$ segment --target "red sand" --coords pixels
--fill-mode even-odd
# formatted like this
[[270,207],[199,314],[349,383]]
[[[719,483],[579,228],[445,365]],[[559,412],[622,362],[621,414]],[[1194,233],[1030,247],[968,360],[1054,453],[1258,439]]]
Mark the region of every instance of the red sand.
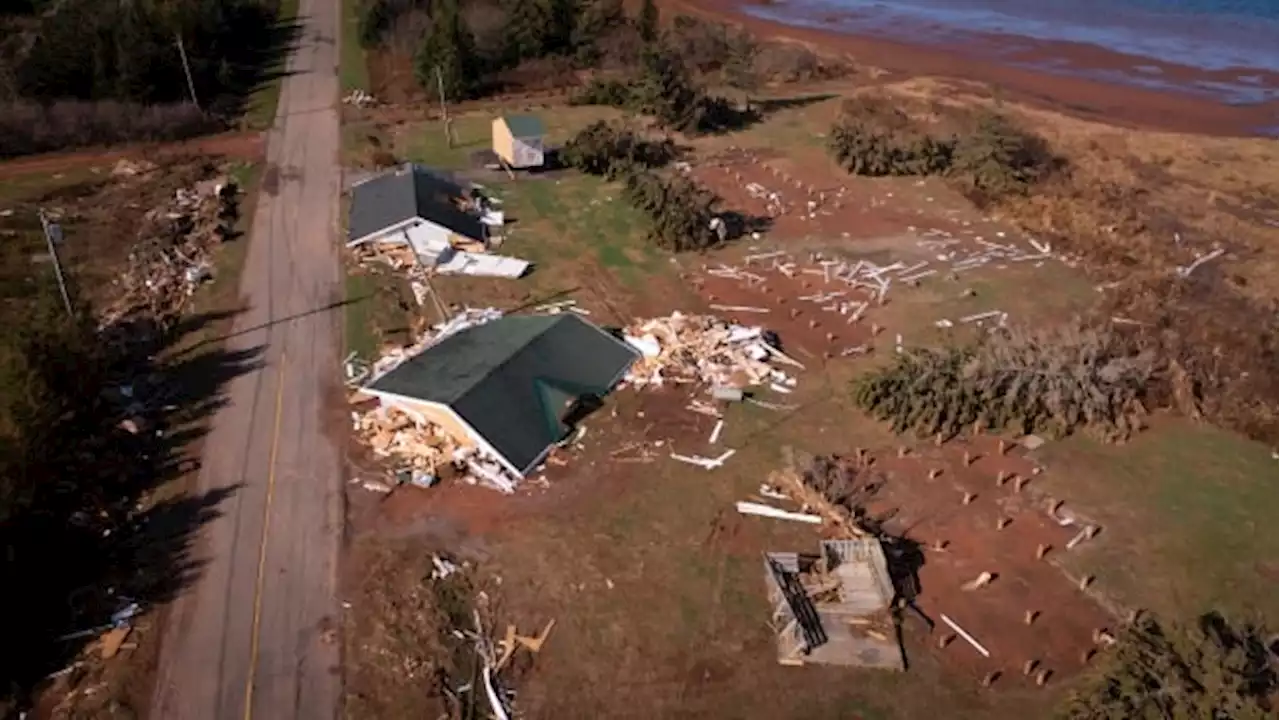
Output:
[[[1085,655],[1096,648],[1093,631],[1115,626],[1116,620],[1055,563],[1080,527],[1061,527],[1049,519],[1046,511],[1049,501],[1036,490],[1036,464],[1014,449],[1001,454],[998,437],[984,436],[953,439],[940,447],[917,447],[904,458],[896,457],[891,449],[870,454],[876,459],[870,473],[888,478],[880,492],[869,504],[873,513],[898,510],[888,527],[922,544],[924,563],[917,572],[920,588],[919,607],[934,620],[946,613],[990,651],[991,658],[982,657],[960,637],[941,650],[935,641],[949,632],[941,621],[928,641],[927,650],[977,681],[991,671],[1001,672],[996,688],[1035,687],[1033,678],[1023,675],[1023,663],[1035,660],[1038,668],[1051,672],[1055,682],[1079,673],[1089,663]],[[989,586],[969,592],[961,588],[985,571],[996,577]],[[1027,610],[1040,613],[1030,626],[1023,621]],[[1044,559],[1035,558],[1038,544],[1050,548]],[[946,543],[943,552],[929,549],[936,540]],[[1020,491],[1014,476],[1030,479]],[[943,470],[937,478],[928,477],[931,467]],[[961,503],[966,491],[974,496],[972,503]],[[1009,524],[998,529],[997,519],[1005,518]],[[996,481],[1001,471],[1010,479]],[[973,462],[963,461],[967,451]]]
[[[758,19],[740,12],[740,0],[667,0],[666,7],[746,27],[757,35],[799,41],[816,50],[845,55],[862,64],[884,69],[898,77],[937,76],[989,83],[1006,99],[1027,102],[1084,118],[1133,127],[1218,135],[1256,135],[1259,129],[1275,126],[1278,117],[1275,104],[1231,106],[1183,93],[1157,91],[1087,79],[1066,77],[1003,63],[1031,63],[1049,58],[1064,59],[1073,67],[1091,69],[1125,68],[1140,64],[1160,68],[1165,79],[1183,83],[1192,79],[1214,80],[1216,74],[1078,44],[1042,42],[1020,37],[1020,43],[1037,49],[1014,54],[1000,63],[976,57],[975,46],[917,45],[838,32],[795,27]],[[990,42],[999,42],[999,36],[991,36]],[[1276,74],[1270,73],[1273,86]]]

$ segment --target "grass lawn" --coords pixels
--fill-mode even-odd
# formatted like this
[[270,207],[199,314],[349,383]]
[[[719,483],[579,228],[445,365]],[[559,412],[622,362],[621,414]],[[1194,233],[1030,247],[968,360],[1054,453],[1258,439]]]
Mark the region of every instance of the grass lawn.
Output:
[[393,152],[403,159],[441,168],[458,169],[469,167],[472,152],[490,148],[492,143],[492,120],[503,113],[530,114],[540,117],[546,129],[545,143],[550,147],[555,147],[563,143],[584,127],[599,120],[612,120],[624,117],[621,112],[611,108],[584,106],[569,106],[546,108],[505,107],[499,104],[485,110],[475,110],[456,115],[452,119],[455,142],[451,148],[446,141],[442,121],[433,121],[406,125],[397,129]]
[[342,23],[340,35],[340,64],[339,68],[341,87],[344,94],[357,89],[369,91],[369,80],[368,69],[364,50],[360,43],[359,20],[359,0],[342,0]]
[[1045,474],[1050,490],[1102,526],[1104,532],[1071,556],[1078,567],[1097,575],[1100,588],[1126,605],[1184,617],[1215,609],[1238,615],[1259,615],[1274,627],[1278,621],[1277,566],[1278,545],[1276,463],[1267,447],[1211,427],[1182,421],[1164,421],[1125,445],[1102,445],[1080,437],[1047,445],[1042,452],[1052,472]]

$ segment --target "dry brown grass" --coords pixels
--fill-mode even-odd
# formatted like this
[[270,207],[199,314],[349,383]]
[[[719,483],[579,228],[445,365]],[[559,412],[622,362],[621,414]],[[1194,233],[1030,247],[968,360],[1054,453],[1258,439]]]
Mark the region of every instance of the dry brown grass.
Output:
[[[1172,397],[1166,399],[1189,414],[1270,442],[1276,435],[1277,357],[1276,325],[1278,250],[1276,232],[1280,187],[1275,170],[1280,157],[1275,140],[1260,138],[1218,138],[1117,128],[1038,109],[1004,104],[999,108],[1048,140],[1053,152],[1067,161],[1069,167],[1025,197],[1008,197],[990,209],[1053,243],[1055,250],[1080,257],[1093,275],[1109,283],[1098,310],[1134,323],[1140,343],[1158,350],[1174,372]],[[998,105],[980,85],[919,78],[884,89],[902,100],[904,110],[928,123],[946,127],[970,118],[975,107]],[[1182,279],[1177,270],[1218,247],[1226,253]]]
[[[468,573],[457,573],[445,579],[433,580],[431,555],[420,546],[366,541],[354,549],[359,575],[355,578],[354,601],[359,607],[347,627],[346,650],[347,669],[346,717],[363,718],[454,717],[449,694],[453,689],[470,681],[477,668],[471,641],[451,634],[454,629],[471,629],[474,590]],[[404,692],[402,686],[415,688],[414,692]]]

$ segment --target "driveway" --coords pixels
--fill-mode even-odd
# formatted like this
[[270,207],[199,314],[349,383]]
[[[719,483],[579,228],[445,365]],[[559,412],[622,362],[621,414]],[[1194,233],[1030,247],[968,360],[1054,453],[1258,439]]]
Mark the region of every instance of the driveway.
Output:
[[151,716],[159,720],[333,718],[338,714],[341,686],[336,577],[342,526],[340,455],[336,444],[326,433],[326,401],[337,397],[340,310],[327,309],[342,298],[336,227],[340,188],[337,47],[339,0],[301,0],[300,17],[304,25],[298,48],[289,60],[274,127],[267,138],[268,168],[253,220],[241,289],[246,310],[235,319],[229,350],[263,347],[264,366],[229,383],[227,405],[213,418],[198,478],[198,493],[236,488],[218,509],[223,514],[203,528],[194,553],[203,565],[199,578],[171,605],[167,619]]

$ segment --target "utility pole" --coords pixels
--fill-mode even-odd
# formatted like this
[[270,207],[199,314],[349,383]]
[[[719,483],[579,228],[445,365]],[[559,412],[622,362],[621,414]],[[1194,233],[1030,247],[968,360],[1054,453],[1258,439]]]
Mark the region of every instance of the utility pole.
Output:
[[53,264],[63,303],[68,315],[73,315],[71,302],[56,245],[61,241],[62,233],[60,226],[49,221],[43,210],[39,210],[38,214],[51,259]]
[[193,78],[181,34],[180,32],[175,32],[176,42],[181,59],[192,104],[199,108],[200,106],[196,93]]
[[442,69],[437,65],[435,71],[443,121],[447,144],[451,149],[454,145],[454,140],[451,121],[448,112],[444,87]]

